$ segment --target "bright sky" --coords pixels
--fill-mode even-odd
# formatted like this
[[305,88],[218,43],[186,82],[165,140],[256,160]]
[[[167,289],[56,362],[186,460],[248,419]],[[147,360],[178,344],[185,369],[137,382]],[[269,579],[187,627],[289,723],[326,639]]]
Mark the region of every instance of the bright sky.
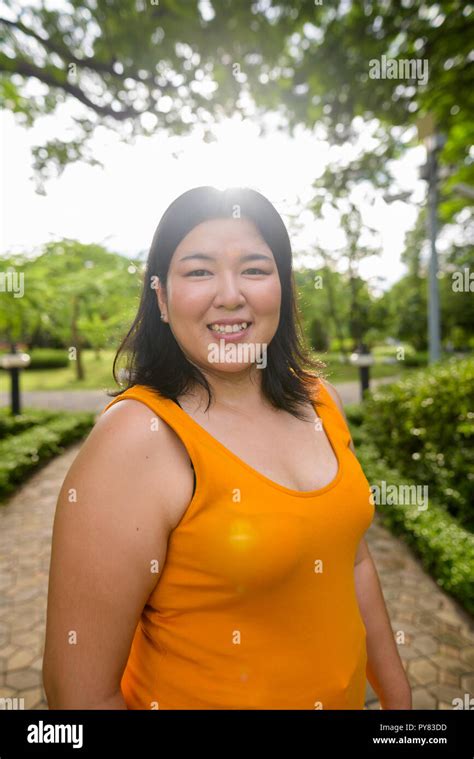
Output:
[[[305,130],[297,131],[294,138],[276,130],[263,138],[252,120],[230,119],[214,129],[218,142],[206,144],[199,133],[185,137],[156,136],[136,139],[135,144],[126,145],[111,131],[99,128],[94,136],[91,153],[104,163],[105,169],[78,163],[68,166],[62,176],[45,183],[46,196],[36,194],[33,180],[31,146],[53,138],[72,139],[70,116],[75,106],[63,104],[55,116],[42,117],[30,131],[18,125],[10,112],[0,113],[2,145],[2,182],[0,254],[32,250],[53,239],[65,237],[78,239],[82,242],[103,244],[109,249],[131,257],[148,250],[156,227],[167,206],[181,193],[195,186],[209,184],[222,188],[233,185],[247,185],[263,193],[278,209],[289,229],[295,257],[295,266],[318,266],[322,261],[313,255],[314,243],[333,250],[344,243],[344,238],[334,215],[319,219],[301,209],[314,193],[310,185],[322,172],[331,154],[330,146]],[[374,287],[379,276],[385,280],[379,284],[385,289],[405,272],[400,260],[405,232],[415,224],[418,206],[398,201],[387,204],[381,197],[372,205],[361,198],[359,207],[365,221],[380,231],[382,254],[364,261],[360,270],[363,277],[371,280]],[[397,170],[402,187],[415,189],[414,200],[418,202],[424,197],[425,183],[418,179],[418,167],[424,160],[424,149],[420,147],[410,151]],[[288,216],[296,213],[301,230],[293,231]]]

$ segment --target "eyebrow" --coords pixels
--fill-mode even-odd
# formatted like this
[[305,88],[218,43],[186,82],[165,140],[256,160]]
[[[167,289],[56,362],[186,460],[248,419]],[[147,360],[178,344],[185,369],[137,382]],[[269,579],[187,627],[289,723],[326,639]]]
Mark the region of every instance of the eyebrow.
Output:
[[[180,262],[192,259],[209,260],[213,261],[217,259],[213,255],[196,252],[182,257],[178,260]],[[240,261],[261,260],[266,260],[272,263],[272,259],[268,256],[264,254],[258,253],[248,253],[240,256]]]

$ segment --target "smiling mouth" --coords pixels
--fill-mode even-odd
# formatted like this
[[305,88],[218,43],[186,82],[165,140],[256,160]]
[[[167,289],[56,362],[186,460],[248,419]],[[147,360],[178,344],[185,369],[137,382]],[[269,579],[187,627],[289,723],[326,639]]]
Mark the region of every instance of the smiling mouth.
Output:
[[224,325],[220,328],[215,327],[213,328],[211,324],[208,324],[207,327],[213,334],[218,335],[229,335],[238,334],[246,331],[252,324],[252,322],[245,321],[239,324],[229,325]]

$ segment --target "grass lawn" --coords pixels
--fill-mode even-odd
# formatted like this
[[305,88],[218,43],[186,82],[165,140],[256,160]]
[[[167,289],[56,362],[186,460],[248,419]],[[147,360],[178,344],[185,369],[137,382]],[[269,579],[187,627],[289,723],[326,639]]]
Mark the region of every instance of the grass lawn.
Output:
[[[85,375],[85,379],[81,381],[77,380],[75,363],[71,361],[69,367],[50,369],[22,370],[20,374],[20,390],[25,391],[54,390],[78,390],[85,389],[96,390],[104,388],[111,389],[119,389],[112,377],[112,367],[115,351],[109,350],[101,351],[98,358],[93,350],[84,350],[83,355],[83,363]],[[1,370],[0,375],[0,391],[9,392],[10,386],[10,377],[8,372]]]
[[[338,362],[328,360],[325,373],[329,382],[334,383],[338,383],[354,381],[359,381],[359,370],[351,365],[345,365]],[[373,379],[396,376],[407,370],[403,368],[402,362],[397,363],[399,364],[394,365],[378,363],[370,368],[370,378]]]
[[[36,370],[25,369],[20,373],[20,387],[22,391],[73,390],[88,389],[92,390],[105,389],[119,389],[112,377],[112,366],[115,353],[113,350],[102,350],[98,358],[93,350],[85,350],[83,354],[83,362],[85,373],[85,379],[81,381],[77,380],[75,370],[75,364],[71,361],[70,366],[63,368]],[[328,365],[326,370],[329,382],[338,382],[359,381],[359,371],[354,367],[341,364],[330,355],[326,360]],[[394,376],[403,371],[403,362],[394,365],[379,363],[371,368],[371,378]],[[0,371],[0,392],[10,392],[10,380],[9,373],[5,371]]]

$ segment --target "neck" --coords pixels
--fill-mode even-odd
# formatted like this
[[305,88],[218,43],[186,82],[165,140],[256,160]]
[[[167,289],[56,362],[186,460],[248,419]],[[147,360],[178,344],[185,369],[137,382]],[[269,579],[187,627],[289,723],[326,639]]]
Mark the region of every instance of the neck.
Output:
[[[253,365],[240,372],[219,372],[199,367],[209,384],[213,397],[211,407],[216,407],[238,410],[244,408],[248,410],[253,407],[261,406],[264,401],[261,388],[262,375],[260,370]],[[207,404],[207,395],[205,391],[200,385],[196,385],[190,394],[198,400],[205,399]]]

